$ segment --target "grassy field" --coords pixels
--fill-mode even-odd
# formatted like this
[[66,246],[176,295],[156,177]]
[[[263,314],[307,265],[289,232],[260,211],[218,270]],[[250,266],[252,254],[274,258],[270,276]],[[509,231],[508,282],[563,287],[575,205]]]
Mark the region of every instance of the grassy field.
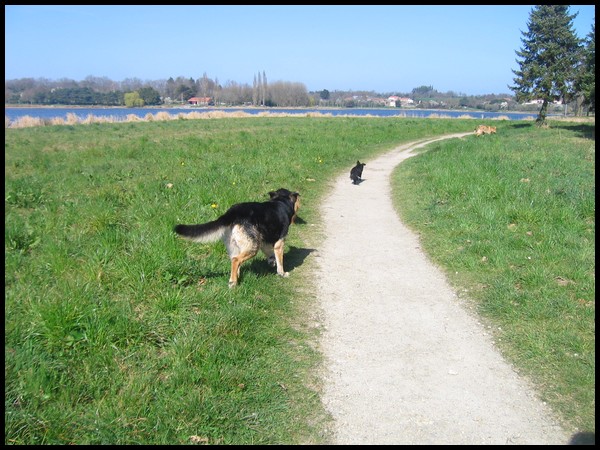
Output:
[[[320,402],[318,332],[313,315],[317,302],[311,292],[309,249],[319,245],[319,202],[327,193],[329,180],[353,165],[413,139],[474,130],[476,122],[466,119],[256,117],[138,123],[67,125],[5,130],[5,444],[300,444],[325,442],[328,418]],[[558,123],[542,131],[529,122],[500,121],[497,135],[432,145],[424,155],[407,160],[395,174],[394,181],[403,185],[396,203],[407,223],[424,234],[424,245],[492,325],[507,355],[538,382],[540,392],[562,415],[570,428],[594,432],[594,331],[594,158],[593,124]],[[223,244],[202,245],[179,241],[172,232],[173,224],[211,221],[236,202],[266,200],[268,191],[281,187],[298,190],[302,197],[301,221],[293,226],[286,244],[285,268],[292,273],[288,279],[274,276],[261,254],[243,267],[240,286],[228,289],[229,266]]]
[[470,300],[474,309],[485,317],[498,345],[520,371],[536,381],[543,399],[568,418],[571,427],[595,432],[595,141],[591,139],[593,126],[560,122],[547,129],[538,129],[522,124],[512,124],[502,128],[498,135],[437,144],[416,159],[410,159],[395,170],[393,178],[396,205],[404,222],[420,234],[426,251],[445,272],[459,293]]

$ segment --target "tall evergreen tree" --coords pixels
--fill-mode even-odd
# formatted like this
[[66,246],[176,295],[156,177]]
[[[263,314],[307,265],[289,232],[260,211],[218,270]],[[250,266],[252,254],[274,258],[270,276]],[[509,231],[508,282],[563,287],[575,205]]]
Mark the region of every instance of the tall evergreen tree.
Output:
[[576,89],[583,99],[583,105],[587,106],[588,112],[595,112],[595,21],[593,22],[591,31],[587,36],[585,40],[585,46],[582,51],[581,65],[576,82]]
[[517,77],[513,79],[515,86],[507,86],[514,92],[518,102],[541,98],[542,104],[535,123],[540,126],[545,125],[548,105],[552,101],[561,100],[565,103],[569,101],[574,94],[574,88],[577,66],[580,55],[581,41],[576,35],[572,27],[572,21],[578,14],[569,15],[569,5],[536,5],[530,13],[527,30],[521,39],[523,46],[521,50],[516,52],[520,69],[512,71]]

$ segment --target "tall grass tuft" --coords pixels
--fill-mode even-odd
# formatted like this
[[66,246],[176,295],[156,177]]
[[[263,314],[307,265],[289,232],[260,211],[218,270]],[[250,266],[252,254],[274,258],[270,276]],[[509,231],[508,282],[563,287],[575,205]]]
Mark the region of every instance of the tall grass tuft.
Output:
[[[65,118],[42,119],[25,116],[12,121],[5,114],[5,128],[25,128],[37,126],[89,124],[100,123],[113,123],[150,121],[191,120],[224,118],[273,117],[333,117],[332,113],[313,112],[299,113],[278,112],[278,110],[262,111],[257,114],[253,114],[243,111],[232,111],[213,110],[209,111],[192,111],[185,113],[170,114],[166,111],[160,111],[154,114],[148,112],[142,117],[129,113],[125,118],[114,116],[96,116],[90,113],[83,120],[73,113],[67,113]],[[451,119],[452,117],[445,114],[433,114],[427,118],[436,119]],[[459,119],[474,120],[472,116],[466,115],[458,117]],[[401,112],[395,117],[408,118],[406,112]],[[510,120],[505,115],[491,120]],[[374,118],[379,118],[379,116],[368,114],[361,117]],[[589,119],[577,118],[577,120],[589,123]],[[356,117],[352,115],[338,115],[335,117]],[[535,120],[533,116],[524,120]]]

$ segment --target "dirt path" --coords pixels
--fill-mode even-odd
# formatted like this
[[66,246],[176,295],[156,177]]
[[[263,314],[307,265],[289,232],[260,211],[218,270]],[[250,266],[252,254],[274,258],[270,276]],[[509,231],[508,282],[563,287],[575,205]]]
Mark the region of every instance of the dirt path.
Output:
[[327,366],[323,399],[326,409],[335,417],[333,444],[568,444],[569,437],[552,417],[548,407],[537,399],[531,389],[501,357],[485,329],[454,294],[441,271],[429,262],[420,248],[418,237],[401,223],[392,205],[390,193],[390,176],[394,167],[412,155],[411,150],[442,139],[463,137],[468,132],[403,145],[373,161],[366,161],[362,185],[352,185],[347,173],[335,180],[331,192],[322,207],[325,240],[317,255],[317,282],[323,317],[324,332],[321,343]]

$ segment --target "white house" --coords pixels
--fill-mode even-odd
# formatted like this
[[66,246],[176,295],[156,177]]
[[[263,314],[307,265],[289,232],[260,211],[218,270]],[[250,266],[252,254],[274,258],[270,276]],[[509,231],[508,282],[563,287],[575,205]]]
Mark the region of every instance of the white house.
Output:
[[395,96],[389,96],[387,100],[387,106],[392,107],[397,107],[399,103],[400,105],[401,106],[409,106],[413,104],[414,102],[411,98]]

